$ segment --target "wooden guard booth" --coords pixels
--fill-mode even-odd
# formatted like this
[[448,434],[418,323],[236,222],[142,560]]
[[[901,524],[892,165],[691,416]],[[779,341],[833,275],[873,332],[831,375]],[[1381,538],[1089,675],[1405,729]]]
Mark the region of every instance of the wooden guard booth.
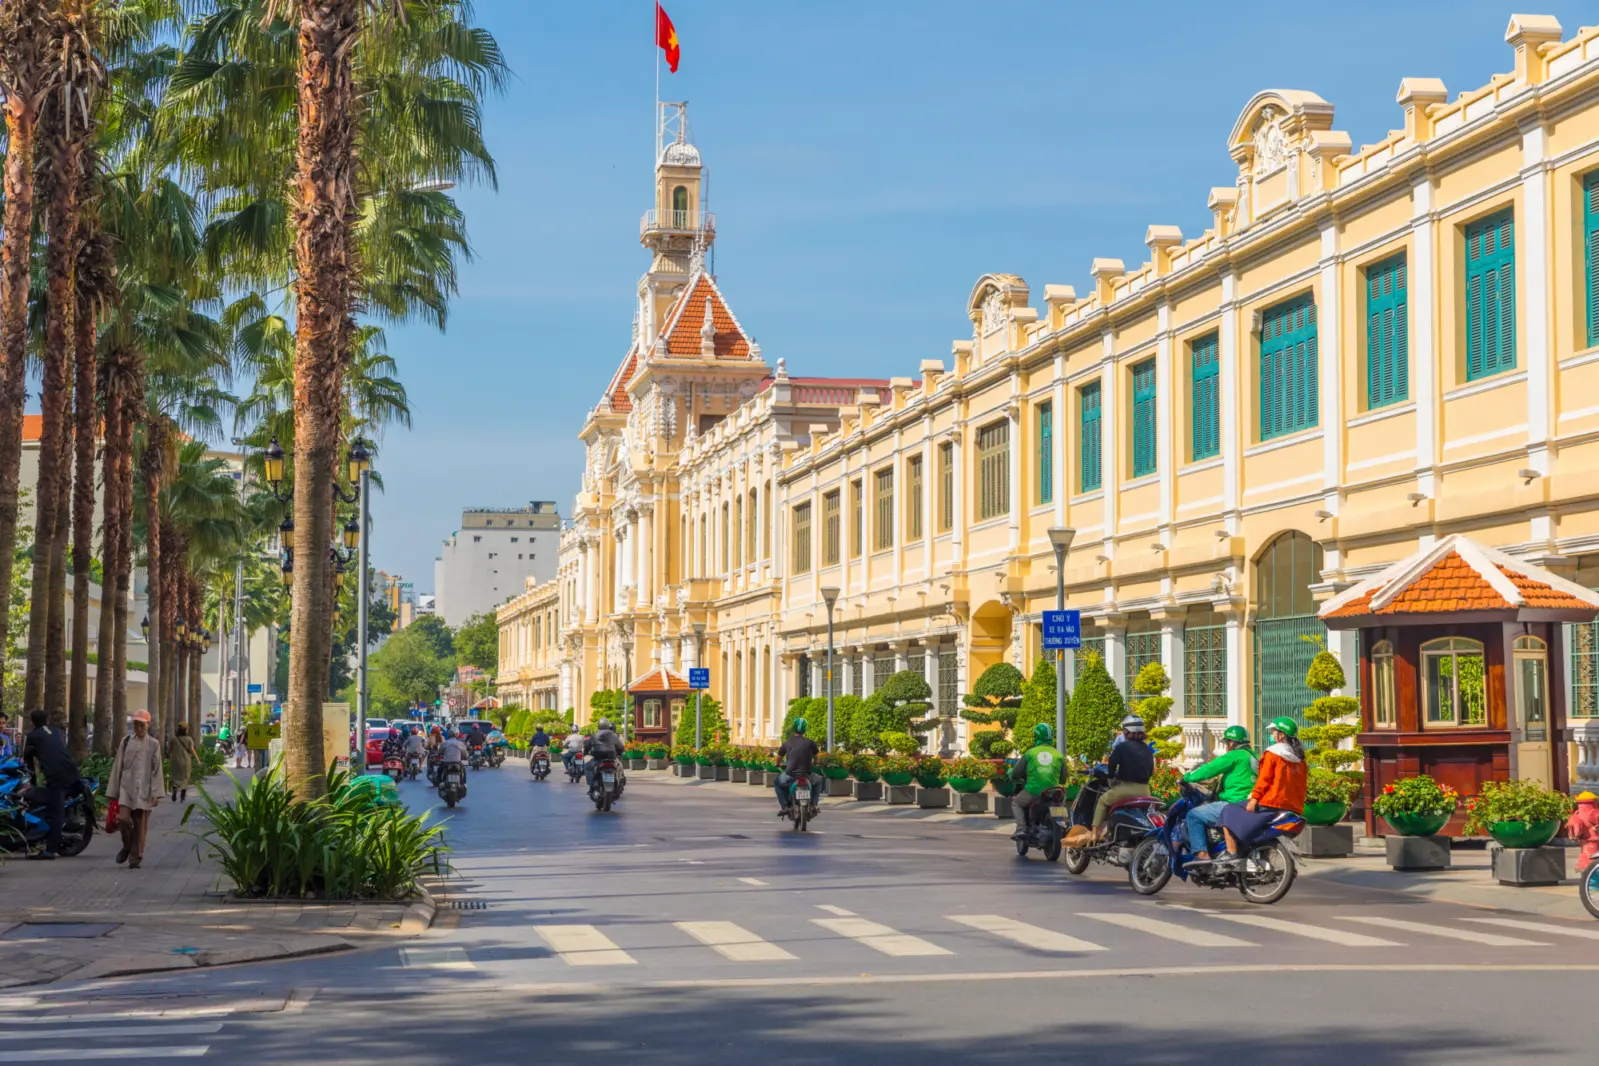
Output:
[[[1591,622],[1599,613],[1599,595],[1552,572],[1453,534],[1326,601],[1318,612],[1328,628],[1359,631],[1360,745],[1364,748],[1366,831],[1373,836],[1384,827],[1370,810],[1376,795],[1396,778],[1425,773],[1469,797],[1485,782],[1527,778],[1564,791],[1570,782],[1565,745],[1559,741],[1565,728],[1564,622]],[[1444,832],[1456,835],[1465,821],[1464,804]]]
[[658,665],[628,685],[628,694],[632,704],[634,731],[632,739],[642,743],[658,743],[670,745],[673,729],[692,695],[688,680],[679,674]]

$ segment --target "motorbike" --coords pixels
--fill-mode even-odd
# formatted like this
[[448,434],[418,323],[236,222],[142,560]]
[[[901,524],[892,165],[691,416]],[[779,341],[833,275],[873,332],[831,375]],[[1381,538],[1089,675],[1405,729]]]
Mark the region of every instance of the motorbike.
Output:
[[542,781],[549,776],[551,769],[550,755],[547,751],[539,750],[532,753],[529,761],[531,774],[535,780]]
[[1166,886],[1173,874],[1198,886],[1220,889],[1236,887],[1247,901],[1260,904],[1276,903],[1287,894],[1297,874],[1294,860],[1284,838],[1296,837],[1305,826],[1303,817],[1282,811],[1254,839],[1238,841],[1242,853],[1239,861],[1221,867],[1211,863],[1192,864],[1197,857],[1209,857],[1223,846],[1220,829],[1209,829],[1205,841],[1194,842],[1187,839],[1186,816],[1191,809],[1212,800],[1212,794],[1189,783],[1181,784],[1179,797],[1167,808],[1164,824],[1136,846],[1128,869],[1131,886],[1141,895],[1154,895]]
[[415,781],[421,772],[422,766],[422,761],[421,756],[417,753],[413,752],[406,755],[404,768],[405,776],[410,780]]
[[[35,800],[24,776],[10,771],[12,767],[8,765],[0,768],[7,775],[0,779],[0,849],[26,849],[44,846],[50,833],[41,805]],[[84,851],[93,835],[96,818],[94,795],[99,780],[81,777],[68,791],[65,797],[61,855],[71,857]],[[15,770],[21,771],[21,763],[15,763]]]
[[1589,864],[1586,869],[1579,874],[1579,897],[1584,906],[1594,918],[1599,918],[1599,860]]
[[617,760],[610,758],[596,759],[595,783],[591,788],[589,793],[598,811],[609,812],[620,797],[625,783],[625,777]]
[[482,769],[486,763],[486,758],[484,746],[480,745],[475,745],[469,749],[469,762],[470,768],[475,770]]
[[488,764],[491,768],[499,768],[502,764],[504,760],[504,750],[499,744],[489,745],[486,755]]
[[[1080,848],[1064,847],[1065,868],[1072,874],[1082,874],[1091,862],[1107,863],[1116,867],[1129,868],[1137,846],[1166,822],[1161,800],[1151,797],[1134,797],[1114,803],[1107,817],[1105,837],[1100,841]],[[1094,766],[1069,812],[1066,830],[1076,826],[1092,827],[1095,808],[1099,797],[1110,787],[1111,777],[1107,766]]]
[[397,784],[404,775],[404,762],[398,754],[390,754],[385,756],[383,763],[383,773]]
[[464,764],[459,763],[441,764],[439,772],[437,788],[441,799],[443,799],[447,807],[452,808],[467,795]]
[[795,832],[807,832],[810,821],[820,812],[809,774],[802,773],[795,776],[789,787],[788,814]]
[[573,755],[567,766],[567,770],[569,778],[569,783],[574,783],[584,779],[583,760],[581,755]]
[[1031,848],[1038,848],[1048,862],[1056,862],[1061,855],[1064,832],[1062,824],[1067,814],[1064,788],[1057,787],[1046,790],[1028,809],[1023,835],[1015,840],[1018,855],[1025,858]]
[[441,762],[441,756],[438,748],[429,749],[427,757],[426,775],[429,784],[435,787],[438,783],[438,773]]

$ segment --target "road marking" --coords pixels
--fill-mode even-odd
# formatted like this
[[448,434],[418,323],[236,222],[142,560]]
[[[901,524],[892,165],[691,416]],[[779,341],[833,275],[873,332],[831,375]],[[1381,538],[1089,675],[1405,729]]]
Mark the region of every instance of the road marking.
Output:
[[[209,1034],[219,1032],[223,1027],[221,1022],[168,1025],[159,1025],[127,1028],[123,1027],[90,1028],[84,1027],[53,1029],[47,1033],[17,1032],[0,1032],[0,1041],[12,1041],[44,1038],[46,1036],[53,1040],[72,1038],[114,1037],[127,1039],[163,1036]],[[58,1023],[76,1021],[71,1016],[49,1019]]]
[[817,908],[834,915],[844,917],[854,917],[856,912],[833,905],[817,905]]
[[1142,932],[1194,946],[1207,947],[1252,947],[1259,946],[1251,942],[1203,930],[1191,929],[1177,924],[1126,913],[1085,913],[1079,912],[1077,916]]
[[1106,950],[1103,946],[1040,927],[997,915],[949,915],[947,919],[1039,950],[1065,952],[1081,952]]
[[1551,946],[1546,943],[1470,930],[1461,930],[1440,926],[1379,916],[1347,916],[1338,916],[1342,920],[1399,929],[1476,943],[1485,946],[1506,947]]
[[1212,912],[1213,916],[1220,919],[1351,947],[1398,947],[1403,945],[1397,942],[1354,932],[1317,926],[1261,915],[1228,914]]
[[953,954],[948,950],[915,936],[900,933],[892,928],[864,919],[852,918],[812,919],[813,923],[834,933],[854,940],[883,954],[891,956],[937,956]]
[[0,1052],[0,1062],[35,1062],[84,1059],[150,1059],[203,1057],[209,1051],[208,1044],[191,1047],[169,1046],[165,1047],[53,1048]]
[[769,882],[756,878],[744,877],[736,879],[743,883],[755,886],[767,886]]
[[687,864],[703,865],[705,863],[701,860],[685,859],[681,860]]
[[1587,928],[1567,927],[1515,919],[1497,918],[1464,918],[1463,921],[1496,925],[1504,927],[1522,929],[1543,933],[1599,940],[1599,931]]
[[734,923],[721,921],[675,922],[677,927],[731,960],[745,962],[794,960],[795,956],[784,949],[759,937]]
[[464,949],[457,947],[443,948],[400,948],[399,952],[403,965],[408,968],[420,968],[462,971],[475,969],[475,965],[470,961]]
[[595,927],[591,925],[540,925],[533,928],[567,964],[576,966],[636,965],[635,960]]

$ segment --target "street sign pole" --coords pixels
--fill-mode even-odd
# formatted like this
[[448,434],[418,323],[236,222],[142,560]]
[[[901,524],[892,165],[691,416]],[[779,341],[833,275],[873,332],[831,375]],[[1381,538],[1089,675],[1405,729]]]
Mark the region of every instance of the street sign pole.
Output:
[[709,668],[695,667],[689,670],[689,679],[690,687],[696,691],[695,748],[703,747],[702,728],[702,709],[703,691],[709,687]]
[[[1043,627],[1044,649],[1057,651],[1057,681],[1056,736],[1057,744],[1064,745],[1065,714],[1064,650],[1081,647],[1081,611],[1061,609],[1043,611]],[[1063,591],[1058,590],[1058,599],[1063,599]]]

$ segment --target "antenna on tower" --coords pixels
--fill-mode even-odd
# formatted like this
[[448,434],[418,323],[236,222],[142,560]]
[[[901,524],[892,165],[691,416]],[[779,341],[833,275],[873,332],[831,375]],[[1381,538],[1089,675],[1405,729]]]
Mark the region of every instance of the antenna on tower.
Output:
[[689,126],[686,112],[688,101],[674,102],[658,101],[658,118],[656,134],[656,161],[659,162],[668,143],[692,143],[689,134]]

